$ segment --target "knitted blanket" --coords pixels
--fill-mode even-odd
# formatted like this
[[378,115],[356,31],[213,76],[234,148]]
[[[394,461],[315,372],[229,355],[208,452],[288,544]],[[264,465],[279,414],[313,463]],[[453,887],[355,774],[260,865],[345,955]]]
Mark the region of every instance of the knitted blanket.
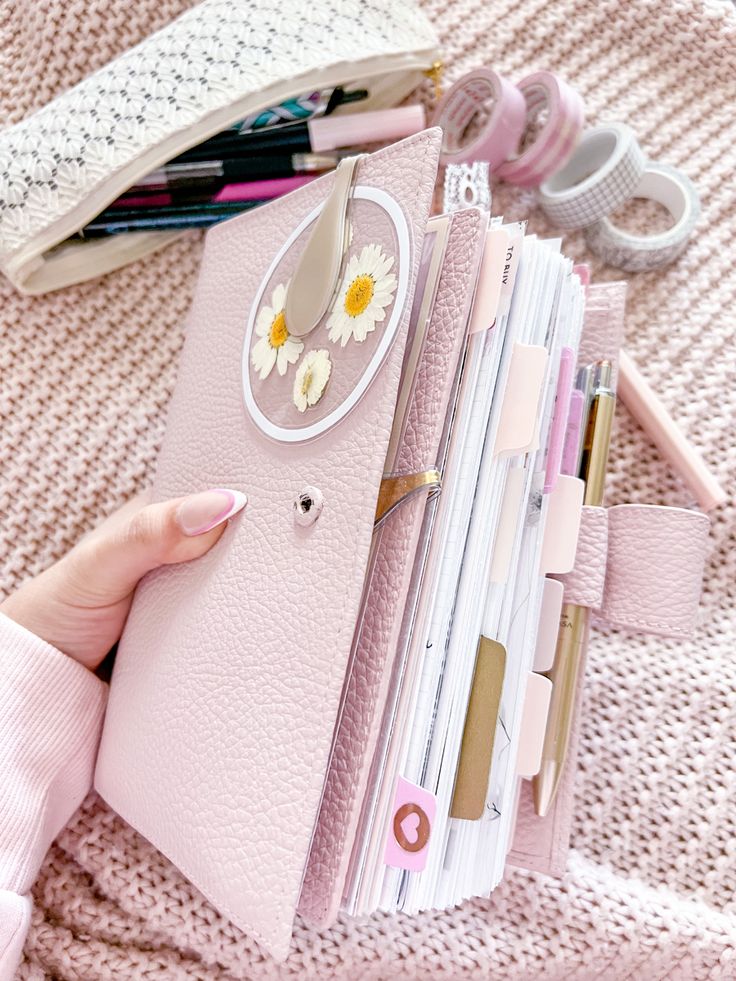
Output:
[[[469,977],[611,979],[736,978],[736,657],[734,508],[715,514],[700,627],[686,643],[597,631],[590,653],[573,847],[566,876],[560,881],[511,870],[495,895],[440,914],[343,919],[330,931],[314,932],[298,921],[289,962],[278,967],[214,910],[162,856],[91,795],[51,850],[35,889],[35,915],[19,977],[25,979],[171,979]],[[444,44],[448,80],[483,62],[516,79],[539,67],[559,71],[584,94],[590,122],[622,119],[634,126],[647,153],[687,171],[702,193],[703,217],[684,257],[666,270],[630,276],[626,347],[728,489],[734,486],[736,395],[735,341],[736,270],[731,253],[736,217],[736,15],[730,4],[711,0],[425,0]],[[0,282],[1,588],[5,593],[58,557],[90,526],[151,480],[181,343],[181,327],[196,275],[202,240],[196,235],[102,280],[32,300]],[[0,119],[15,121],[181,12],[189,0],[6,0],[0,6]],[[615,434],[609,502],[690,504],[687,493],[622,407]],[[495,192],[494,212],[515,219],[529,214],[533,231],[548,232],[530,194],[502,187]],[[567,236],[564,250],[577,259],[587,258],[581,235]],[[595,279],[620,278],[593,259]]]

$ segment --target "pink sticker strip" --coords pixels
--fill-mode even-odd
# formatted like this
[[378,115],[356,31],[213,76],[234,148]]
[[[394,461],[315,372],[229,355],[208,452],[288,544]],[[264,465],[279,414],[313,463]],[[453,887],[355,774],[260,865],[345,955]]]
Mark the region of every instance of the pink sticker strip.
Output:
[[[453,164],[480,160],[488,162],[491,171],[496,170],[518,147],[526,123],[527,108],[524,96],[517,88],[491,69],[480,68],[465,75],[449,89],[438,105],[431,124],[443,128],[442,164]],[[478,120],[476,132],[469,139],[465,139],[469,128],[485,112],[484,108],[490,99],[492,103],[486,120],[481,124]]]
[[532,143],[517,156],[498,167],[497,174],[499,178],[523,187],[535,187],[566,164],[572,155],[581,135],[584,122],[584,107],[582,99],[575,90],[552,72],[540,71],[526,77],[517,85],[525,98],[527,119],[536,111],[546,108],[547,118]]
[[436,811],[436,799],[430,792],[400,777],[397,780],[396,791],[388,829],[384,860],[387,865],[408,871],[422,872],[426,865],[432,828]]

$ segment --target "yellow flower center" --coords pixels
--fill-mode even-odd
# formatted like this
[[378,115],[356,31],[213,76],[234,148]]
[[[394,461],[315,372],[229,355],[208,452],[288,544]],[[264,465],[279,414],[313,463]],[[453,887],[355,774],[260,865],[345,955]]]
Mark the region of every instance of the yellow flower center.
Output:
[[289,336],[285,320],[284,312],[280,311],[274,318],[271,325],[269,335],[269,342],[272,348],[280,348],[285,343]]
[[313,374],[311,368],[308,368],[305,372],[302,382],[301,389],[301,394],[305,397],[307,397],[310,387],[311,387]]
[[344,303],[344,307],[347,314],[351,317],[356,317],[363,313],[370,303],[373,297],[375,289],[375,283],[373,277],[368,274],[361,274],[354,279],[347,290]]

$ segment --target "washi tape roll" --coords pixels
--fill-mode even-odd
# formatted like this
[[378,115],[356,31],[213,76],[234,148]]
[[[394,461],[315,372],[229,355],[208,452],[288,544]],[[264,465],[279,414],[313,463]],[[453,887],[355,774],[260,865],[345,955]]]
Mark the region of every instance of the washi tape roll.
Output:
[[665,231],[651,235],[640,235],[623,231],[607,217],[586,228],[585,236],[588,246],[607,263],[622,269],[634,272],[654,269],[671,262],[683,251],[694,229],[700,214],[700,205],[697,191],[688,177],[674,167],[650,161],[631,197],[652,200],[664,206],[674,219],[674,225]]
[[438,105],[433,118],[433,124],[443,129],[442,164],[452,164],[486,160],[491,171],[495,171],[516,148],[523,133],[526,119],[526,107],[524,97],[518,88],[490,69],[482,68],[473,71],[464,76],[449,89]]
[[549,218],[560,228],[584,228],[604,218],[632,196],[644,172],[646,160],[633,131],[626,124],[614,123],[596,127],[585,131],[577,148],[565,166],[542,183],[539,189],[540,204]]
[[[519,83],[518,88],[525,100],[525,120],[526,140],[513,149],[519,152],[497,169],[497,176],[506,181],[525,187],[534,187],[565,165],[574,151],[582,132],[584,121],[584,107],[582,98],[573,88],[550,71],[540,71],[526,77]],[[544,112],[547,117],[535,133],[530,124],[536,118],[541,118]]]

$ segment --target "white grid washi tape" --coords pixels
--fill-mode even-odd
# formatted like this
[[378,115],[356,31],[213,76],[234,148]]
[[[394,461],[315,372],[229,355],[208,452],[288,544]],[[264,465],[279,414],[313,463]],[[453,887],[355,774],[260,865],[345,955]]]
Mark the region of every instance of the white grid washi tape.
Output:
[[633,195],[644,172],[646,160],[633,131],[626,124],[615,123],[594,127],[584,132],[580,143],[567,164],[555,174],[541,184],[539,191],[540,204],[551,221],[560,228],[585,228],[600,220],[615,210]]
[[627,232],[614,225],[609,218],[604,218],[585,230],[585,238],[589,247],[608,264],[632,272],[651,270],[674,261],[686,246],[700,215],[700,205],[697,191],[688,177],[673,167],[664,164],[649,162],[632,197],[652,200],[664,206],[674,219],[674,225],[665,231],[651,235],[639,235]]

